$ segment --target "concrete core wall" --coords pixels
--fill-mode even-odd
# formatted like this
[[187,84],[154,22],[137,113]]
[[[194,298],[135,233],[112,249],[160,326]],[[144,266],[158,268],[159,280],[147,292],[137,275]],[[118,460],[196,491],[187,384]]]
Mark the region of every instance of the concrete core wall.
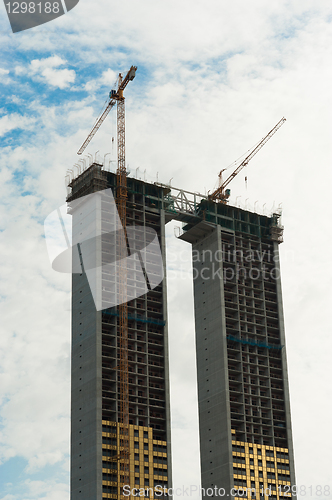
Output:
[[223,305],[224,299],[223,284],[221,280],[212,278],[212,273],[222,270],[222,262],[210,261],[206,256],[206,251],[213,255],[221,248],[220,227],[216,226],[213,232],[199,240],[193,247],[193,260],[196,340],[199,412],[201,464],[202,487],[207,488],[216,486],[225,488],[228,492],[232,486],[231,482],[232,470],[231,435],[231,426],[229,404],[225,315]]
[[[73,274],[72,281],[72,377],[71,412],[71,500],[100,500],[102,496],[102,373],[101,326],[101,313],[97,311],[86,274],[82,272],[81,274]],[[77,236],[82,226],[88,239],[94,236],[100,224],[100,217],[99,196],[91,202],[81,206],[73,212],[73,242]],[[94,278],[96,282],[100,279],[100,269],[99,262],[95,262],[97,267],[89,272],[95,274]],[[96,258],[100,259],[100,252],[96,249]],[[96,245],[100,244],[97,239]]]

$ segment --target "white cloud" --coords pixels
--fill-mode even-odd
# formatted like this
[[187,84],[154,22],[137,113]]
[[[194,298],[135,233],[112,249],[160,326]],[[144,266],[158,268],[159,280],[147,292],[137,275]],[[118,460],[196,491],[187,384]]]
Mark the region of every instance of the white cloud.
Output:
[[30,128],[35,123],[35,119],[20,115],[18,113],[14,113],[9,115],[6,115],[0,118],[0,136],[1,136],[13,130],[18,129],[26,130]]
[[14,71],[16,75],[21,75],[25,73],[25,68],[23,66],[19,65],[14,68]]
[[8,76],[10,72],[9,71],[9,70],[2,68],[0,68],[0,82],[7,85],[8,84],[11,82],[11,78]]
[[48,84],[61,89],[68,88],[69,84],[75,82],[75,72],[72,70],[64,69],[60,70],[51,68],[46,68],[42,71],[42,75],[45,79]]
[[67,88],[72,83],[74,83],[76,75],[74,70],[62,69],[57,68],[66,64],[66,60],[64,60],[60,57],[56,55],[43,59],[35,59],[31,61],[29,69],[30,74],[34,77],[39,77],[41,80],[54,87],[57,87],[61,89]]
[[109,89],[114,88],[114,83],[118,81],[117,80],[118,75],[112,69],[108,68],[107,70],[102,73],[101,77],[97,78],[93,78],[92,80],[88,80],[83,86],[84,90],[90,94],[90,95],[97,92],[97,90],[99,90],[101,86],[105,86],[109,88]]
[[117,80],[118,76],[112,69],[108,68],[107,70],[103,72],[101,79],[101,81],[104,85],[108,85],[110,88],[114,88],[114,84]]
[[52,87],[56,87],[62,89],[68,88],[70,84],[75,82],[76,75],[74,70],[64,69],[60,69],[59,67],[63,66],[68,62],[57,55],[41,59],[34,59],[26,66],[19,65],[15,66],[14,71],[17,76],[29,75],[33,79],[47,84]]

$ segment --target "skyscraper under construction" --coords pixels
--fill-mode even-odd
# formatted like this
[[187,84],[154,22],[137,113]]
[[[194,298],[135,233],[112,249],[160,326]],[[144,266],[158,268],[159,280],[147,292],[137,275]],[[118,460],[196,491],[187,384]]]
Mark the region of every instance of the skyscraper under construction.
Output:
[[275,500],[290,496],[295,480],[283,313],[278,246],[282,241],[283,229],[280,224],[278,213],[268,217],[206,199],[201,201],[198,212],[202,219],[188,218],[180,238],[192,244],[193,262],[199,417],[202,485],[204,489],[218,487],[241,497],[269,497]]
[[[268,217],[210,200],[205,196],[159,184],[152,184],[127,177],[127,226],[151,227],[157,232],[163,263],[165,267],[165,224],[173,218],[183,222],[181,239],[192,244],[196,336],[202,488],[224,488],[226,495],[242,489],[239,497],[269,496],[274,500],[290,496],[291,486],[295,484],[294,465],[278,246],[282,240],[282,230],[278,213]],[[119,422],[119,307],[114,306],[96,310],[86,273],[73,274],[72,313],[72,422],[71,499],[96,500],[102,498],[121,498],[124,474],[119,457],[121,442],[121,426]],[[166,285],[165,278],[158,286],[128,301],[129,422],[130,486],[140,488],[152,488],[147,494],[152,499],[155,495],[152,489],[156,486],[171,487],[170,409]],[[69,203],[89,194],[116,188],[116,175],[106,171],[101,164],[94,163],[70,183]],[[108,241],[101,239],[97,255],[100,266],[113,250]],[[100,285],[105,289],[115,277],[101,271]],[[88,217],[104,219],[98,208]],[[74,207],[72,215],[79,224],[80,210]],[[135,281],[137,274],[134,268],[128,279]]]
[[[166,490],[171,483],[170,414],[166,288],[166,280],[153,281],[159,270],[150,251],[147,276],[142,271],[140,258],[128,260],[128,288],[134,293],[128,295],[127,311],[129,419],[128,438],[129,454],[128,461],[129,471],[124,470],[122,433],[124,428],[119,417],[121,405],[120,377],[120,365],[119,304],[111,300],[117,287],[117,264],[116,247],[112,242],[118,238],[118,233],[109,227],[110,219],[114,220],[112,204],[104,194],[109,190],[116,191],[116,175],[103,169],[101,164],[93,163],[90,167],[71,182],[67,202],[73,218],[73,227],[78,236],[82,272],[73,274],[72,283],[72,396],[71,419],[71,500],[123,499],[123,487],[129,484],[131,488],[150,490],[144,495],[153,498],[153,489],[156,485]],[[127,234],[135,227],[144,230],[135,232],[130,250],[135,254],[137,244],[142,251],[147,243],[139,239],[153,229],[159,241],[158,249],[165,263],[165,213],[161,204],[163,189],[128,177],[126,206]],[[82,246],[86,240],[90,243],[86,258],[82,258]],[[103,294],[96,308],[97,294]],[[145,289],[145,277],[149,283],[149,290]]]

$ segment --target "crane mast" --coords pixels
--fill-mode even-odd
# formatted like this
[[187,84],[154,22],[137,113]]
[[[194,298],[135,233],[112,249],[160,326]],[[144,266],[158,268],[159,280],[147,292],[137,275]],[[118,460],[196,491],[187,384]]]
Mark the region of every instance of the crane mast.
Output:
[[118,461],[118,499],[122,497],[121,481],[125,485],[129,485],[130,475],[130,466],[129,461],[130,457],[129,438],[129,412],[128,347],[127,281],[127,267],[126,216],[127,186],[127,174],[125,162],[125,99],[123,93],[128,83],[134,79],[137,67],[132,65],[125,77],[119,74],[117,90],[111,90],[108,103],[96,121],[91,131],[77,153],[81,155],[104,121],[113,106],[117,103],[117,145],[118,159],[116,177],[116,203],[120,221],[120,225],[116,233],[119,239],[117,243],[118,282],[119,312],[118,339],[118,363],[117,374],[119,399],[118,412],[118,455],[112,459]]
[[225,169],[221,170],[219,174],[219,186],[210,196],[209,194],[209,199],[216,202],[227,203],[227,198],[228,200],[230,194],[229,190],[225,190],[226,187],[234,178],[249,162],[277,131],[283,124],[287,120],[283,117],[268,133],[259,143],[245,158],[240,164],[229,176],[225,181],[221,182],[222,173]]
[[[116,202],[121,226],[117,232],[119,239],[119,243],[117,246],[119,253],[117,260],[118,264],[119,316],[119,332],[118,336],[119,342],[119,365],[118,376],[120,408],[118,410],[119,434],[119,463],[120,471],[123,466],[123,476],[117,476],[123,478],[123,485],[129,484],[130,476],[130,470],[129,461],[130,457],[129,442],[129,410],[128,357],[128,322],[127,299],[127,270],[126,217],[127,185],[127,175],[125,163],[125,101],[123,95],[123,90],[120,91],[117,103],[117,132],[118,154],[118,162],[116,175],[117,179],[116,186]],[[118,480],[118,496],[119,500],[121,496],[121,484]],[[119,76],[119,89],[123,83],[121,74]]]

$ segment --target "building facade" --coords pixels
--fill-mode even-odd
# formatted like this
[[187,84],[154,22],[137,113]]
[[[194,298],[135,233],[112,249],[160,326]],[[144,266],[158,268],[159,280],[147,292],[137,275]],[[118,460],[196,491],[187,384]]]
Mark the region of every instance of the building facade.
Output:
[[202,488],[224,488],[226,493],[239,491],[239,498],[268,497],[275,500],[291,496],[291,486],[296,484],[295,478],[285,340],[278,247],[282,240],[282,228],[279,223],[279,216],[266,217],[230,206],[203,200],[199,208],[201,218],[187,222],[180,238],[192,244],[194,284],[195,317]]
[[[73,219],[73,242],[83,242],[76,246],[82,266],[82,272],[73,274],[72,283],[72,395],[71,418],[71,500],[123,499],[123,470],[118,459],[122,429],[119,423],[119,374],[117,370],[119,359],[119,309],[112,297],[116,288],[116,249],[108,235],[115,228],[108,221],[114,221],[114,207],[104,195],[105,189],[115,191],[117,175],[105,171],[100,164],[94,163],[84,172],[71,182],[67,200]],[[129,265],[128,280],[132,294],[128,299],[129,421],[130,477],[130,488],[146,489],[145,497],[154,498],[153,489],[157,486],[168,489],[171,483],[171,461],[170,418],[166,284],[165,278],[156,286],[150,286],[148,292],[143,286],[140,262],[128,258]],[[162,189],[128,177],[127,228],[152,228],[158,237],[163,265],[165,261],[165,214],[162,205],[158,200],[162,198]],[[91,246],[82,259],[84,240]],[[149,279],[152,284],[154,272],[152,263],[149,269]],[[93,198],[86,196],[97,193]],[[97,297],[101,290],[102,297]]]

